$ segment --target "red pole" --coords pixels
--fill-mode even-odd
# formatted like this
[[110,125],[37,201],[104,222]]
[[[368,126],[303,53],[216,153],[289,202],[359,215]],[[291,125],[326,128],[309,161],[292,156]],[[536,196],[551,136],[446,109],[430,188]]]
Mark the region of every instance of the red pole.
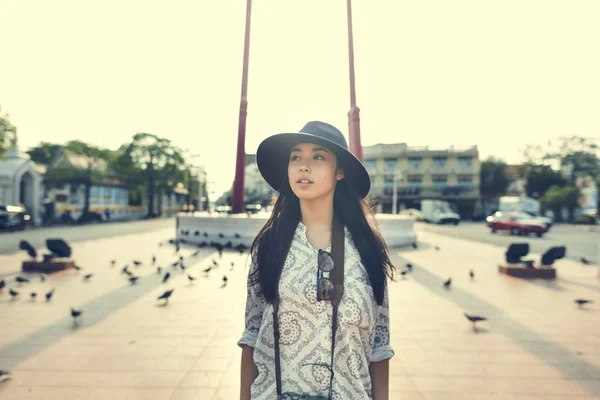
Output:
[[354,61],[353,40],[352,19],[351,0],[347,0],[348,35],[349,59],[350,91],[350,97],[351,107],[348,114],[349,120],[349,146],[350,150],[358,159],[362,161],[362,148],[360,136],[360,119],[359,115],[360,111],[356,104],[355,78]]
[[252,0],[247,0],[245,38],[244,46],[243,65],[242,85],[239,118],[235,178],[232,193],[232,213],[240,213],[244,212],[244,182],[245,160],[245,137],[247,109],[247,92],[248,70],[249,55],[250,33],[251,11]]

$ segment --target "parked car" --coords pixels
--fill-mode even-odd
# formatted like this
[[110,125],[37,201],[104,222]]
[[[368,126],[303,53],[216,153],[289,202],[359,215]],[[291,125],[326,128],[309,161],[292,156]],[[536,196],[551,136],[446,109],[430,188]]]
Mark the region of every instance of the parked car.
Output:
[[413,217],[416,221],[420,221],[422,219],[423,215],[421,211],[417,209],[411,208],[408,209],[400,210],[399,215],[403,215]]
[[245,212],[255,214],[261,211],[262,209],[263,208],[261,204],[246,204],[245,207]]
[[491,233],[495,233],[500,230],[504,230],[508,231],[513,235],[520,235],[534,233],[537,237],[541,237],[548,231],[548,227],[540,220],[530,216],[525,216],[519,212],[501,212],[499,211],[486,218],[486,224],[490,229]]
[[526,219],[533,219],[537,220],[542,223],[550,230],[553,224],[553,220],[550,218],[539,215],[533,215],[527,212],[523,211],[515,211],[510,213],[514,215],[518,215]]
[[5,205],[0,205],[0,230],[24,230],[29,223],[31,219],[30,215],[26,212],[25,208],[21,206]]

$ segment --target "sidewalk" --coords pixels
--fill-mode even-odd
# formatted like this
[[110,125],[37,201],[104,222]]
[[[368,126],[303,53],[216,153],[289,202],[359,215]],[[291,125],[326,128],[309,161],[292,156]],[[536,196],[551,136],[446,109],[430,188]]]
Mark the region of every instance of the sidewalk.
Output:
[[[178,258],[171,246],[158,247],[158,243],[173,234],[172,229],[74,244],[79,263],[86,269],[80,273],[70,271],[49,277],[44,284],[38,280],[19,289],[22,297],[11,303],[6,288],[0,296],[0,318],[4,326],[0,333],[0,368],[12,371],[12,379],[0,385],[1,399],[225,399],[238,399],[240,351],[236,344],[243,327],[248,254],[224,253],[222,260],[209,249],[192,258],[193,248],[182,248],[188,272],[199,279],[191,285],[185,275],[167,266]],[[504,249],[423,232],[419,236],[420,248],[393,250],[393,263],[402,268],[405,262],[413,263],[413,273],[390,284],[392,342],[396,353],[390,364],[390,399],[600,399],[600,284],[596,268],[561,259],[557,264],[559,279],[555,282],[524,281],[498,274],[496,264],[502,260]],[[145,262],[144,266],[129,269],[142,277],[133,288],[119,272],[124,264],[135,258]],[[489,323],[483,322],[476,334],[463,315],[464,311],[489,317]],[[165,285],[149,263],[154,252],[164,272],[170,269],[172,277]],[[156,298],[170,288],[176,288],[167,307],[159,307]],[[80,324],[74,329],[69,312],[71,306],[84,311]],[[577,297],[596,299],[596,303],[580,310],[572,302]],[[51,287],[57,287],[54,300],[48,304],[43,302],[43,293]],[[222,265],[205,278],[202,272],[216,258]],[[42,297],[31,303],[27,293],[37,289]],[[2,262],[17,262],[26,255],[5,256]],[[452,275],[452,290],[444,290],[441,283]],[[95,273],[88,283],[81,282],[83,273]],[[223,274],[229,276],[228,286],[221,288]],[[472,268],[477,277],[472,283],[467,272]],[[114,268],[109,265],[112,258],[119,260]],[[236,263],[230,273],[230,262]]]

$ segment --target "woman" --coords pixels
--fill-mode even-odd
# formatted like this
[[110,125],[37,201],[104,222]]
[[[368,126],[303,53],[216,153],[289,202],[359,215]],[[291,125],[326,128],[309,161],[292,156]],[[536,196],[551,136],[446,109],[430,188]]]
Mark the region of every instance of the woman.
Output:
[[[377,228],[370,208],[364,200],[370,189],[370,178],[363,164],[349,152],[344,136],[335,126],[312,120],[300,132],[273,135],[262,142],[257,150],[257,165],[263,177],[279,194],[271,216],[255,239],[251,249],[252,261],[248,277],[248,288],[244,332],[238,343],[242,348],[241,373],[241,399],[263,400],[282,399],[388,399],[389,360],[395,353],[390,345],[389,312],[386,277],[393,278],[394,268],[389,259],[386,245]],[[332,344],[333,306],[326,301],[335,289],[324,277],[334,264],[329,257],[332,247],[332,227],[338,227],[339,241],[343,243],[343,290],[336,321],[337,330]],[[279,339],[275,342],[274,323],[278,323]],[[280,357],[275,356],[276,343]]]

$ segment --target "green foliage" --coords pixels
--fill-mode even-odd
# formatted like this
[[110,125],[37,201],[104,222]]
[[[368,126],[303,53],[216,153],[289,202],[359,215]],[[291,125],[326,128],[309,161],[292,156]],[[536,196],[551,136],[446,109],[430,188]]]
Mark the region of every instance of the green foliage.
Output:
[[564,184],[564,180],[561,176],[560,172],[553,170],[549,165],[539,165],[525,164],[526,192],[528,197],[540,198],[553,185],[559,186]]
[[572,215],[574,210],[579,206],[579,200],[580,192],[578,188],[573,186],[563,186],[553,185],[544,194],[540,201],[544,207],[552,210],[556,216],[560,216],[562,208],[568,208],[570,215]]
[[508,178],[505,172],[506,164],[502,161],[489,158],[481,163],[480,174],[480,193],[484,199],[490,199],[501,195],[505,193],[509,183]]
[[41,142],[39,145],[32,148],[27,151],[30,156],[32,161],[39,164],[47,165],[54,157],[56,153],[63,145],[46,142]]
[[0,157],[5,150],[9,148],[10,145],[16,143],[16,127],[10,123],[9,119],[9,115],[1,113],[1,108],[0,111]]

